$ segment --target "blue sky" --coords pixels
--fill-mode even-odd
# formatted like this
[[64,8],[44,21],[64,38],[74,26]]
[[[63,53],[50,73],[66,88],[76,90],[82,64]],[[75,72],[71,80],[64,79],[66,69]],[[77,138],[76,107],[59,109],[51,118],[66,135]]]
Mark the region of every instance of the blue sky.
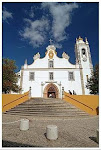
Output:
[[45,55],[46,48],[49,44],[49,39],[53,39],[53,44],[57,47],[56,52],[57,50],[57,55],[61,58],[63,51],[67,53],[70,57],[70,62],[74,64],[75,64],[75,51],[74,53],[75,39],[79,36],[81,36],[84,40],[86,36],[87,37],[90,45],[91,54],[92,58],[93,65],[94,65],[99,62],[99,8],[99,4],[97,3],[83,3],[85,2],[79,3],[44,3],[9,3],[5,2],[4,4],[3,2],[3,33],[2,31],[3,39],[3,57],[5,58],[9,58],[15,60],[18,67],[17,71],[20,70],[25,61],[26,58],[28,62],[30,65],[33,61],[33,57],[38,51],[41,55],[41,57],[44,57]]

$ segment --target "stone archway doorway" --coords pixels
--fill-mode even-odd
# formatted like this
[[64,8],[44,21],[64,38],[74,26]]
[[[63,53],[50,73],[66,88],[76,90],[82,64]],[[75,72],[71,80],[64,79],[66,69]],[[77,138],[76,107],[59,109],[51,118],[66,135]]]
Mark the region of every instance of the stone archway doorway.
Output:
[[50,84],[49,84],[45,87],[43,95],[44,98],[59,98],[59,91],[56,85],[52,83]]
[[56,92],[54,87],[50,87],[47,92],[47,97],[54,98],[56,98]]

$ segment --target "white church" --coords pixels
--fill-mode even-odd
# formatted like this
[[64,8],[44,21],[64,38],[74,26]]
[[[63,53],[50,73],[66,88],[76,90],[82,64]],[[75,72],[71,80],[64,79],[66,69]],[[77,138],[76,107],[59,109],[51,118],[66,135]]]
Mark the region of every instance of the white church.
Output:
[[92,62],[91,57],[89,44],[87,40],[87,38],[85,38],[85,42],[80,36],[77,40],[76,38],[75,51],[76,63],[72,65],[69,61],[69,55],[64,52],[63,51],[62,58],[57,57],[57,52],[55,46],[50,43],[50,44],[46,49],[45,57],[43,58],[40,57],[40,53],[39,52],[33,57],[34,61],[31,65],[28,65],[26,60],[24,65],[18,73],[20,77],[18,83],[22,90],[21,93],[23,93],[27,92],[31,87],[31,97],[42,97],[46,98],[50,97],[57,98],[62,98],[62,91],[64,88],[64,91],[71,94],[84,95],[89,95],[89,91],[86,87],[86,84],[89,77],[90,77],[93,70]]

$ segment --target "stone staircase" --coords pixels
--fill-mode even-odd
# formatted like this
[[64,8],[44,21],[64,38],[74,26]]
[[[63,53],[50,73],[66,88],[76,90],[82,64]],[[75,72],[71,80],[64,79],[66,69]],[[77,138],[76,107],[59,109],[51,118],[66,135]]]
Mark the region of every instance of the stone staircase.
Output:
[[20,104],[14,108],[13,108],[10,110],[5,112],[4,114],[13,115],[25,116],[42,117],[48,117],[53,118],[51,117],[60,118],[68,118],[75,117],[77,118],[88,117],[90,116],[86,113],[77,108],[69,103],[64,101],[64,100],[59,99],[47,98],[49,99],[37,98],[33,98],[29,100],[21,104]]

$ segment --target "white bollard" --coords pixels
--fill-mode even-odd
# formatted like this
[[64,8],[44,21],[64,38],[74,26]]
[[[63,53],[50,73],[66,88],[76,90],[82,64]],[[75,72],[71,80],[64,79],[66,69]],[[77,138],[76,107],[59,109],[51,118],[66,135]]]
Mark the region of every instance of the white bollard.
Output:
[[99,129],[96,130],[97,134],[97,143],[99,143]]
[[56,140],[58,137],[58,130],[56,125],[48,125],[46,129],[46,135],[47,139],[52,140]]
[[20,123],[20,130],[21,130],[25,131],[29,129],[29,120],[27,119],[22,119]]

